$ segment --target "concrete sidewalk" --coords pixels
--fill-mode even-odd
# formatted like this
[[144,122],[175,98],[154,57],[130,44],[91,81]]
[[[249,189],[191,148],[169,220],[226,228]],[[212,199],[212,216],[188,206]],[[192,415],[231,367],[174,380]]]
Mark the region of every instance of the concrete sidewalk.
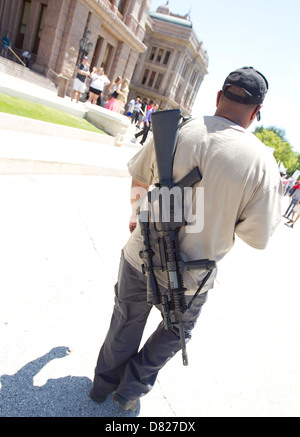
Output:
[[[134,144],[126,146],[117,147],[112,144],[110,138],[102,135],[99,142],[99,134],[95,134],[96,140],[76,139],[77,129],[66,128],[54,125],[50,125],[53,131],[51,136],[40,133],[30,133],[30,124],[38,124],[42,129],[50,123],[26,121],[26,131],[18,130],[0,129],[0,174],[37,174],[94,175],[128,177],[127,162],[142,147]],[[16,123],[20,123],[20,118],[15,116]],[[7,116],[0,115],[0,125],[1,117],[7,120]]]
[[[109,397],[104,404],[96,405],[88,397],[98,352],[108,329],[114,298],[113,287],[116,281],[120,252],[128,237],[129,199],[130,179],[95,176],[31,175],[0,176],[0,266],[1,288],[0,322],[1,328],[0,381],[0,417],[139,417],[168,418],[219,417],[300,416],[300,383],[299,360],[300,322],[299,315],[300,297],[295,273],[298,267],[298,245],[300,228],[290,229],[282,223],[265,251],[256,251],[237,240],[234,249],[219,266],[219,274],[215,288],[211,292],[187,347],[189,362],[187,368],[182,365],[181,354],[176,355],[162,370],[152,391],[142,399],[137,414],[126,413],[119,409]],[[155,308],[151,313],[144,335],[143,341],[150,335],[161,319]]]

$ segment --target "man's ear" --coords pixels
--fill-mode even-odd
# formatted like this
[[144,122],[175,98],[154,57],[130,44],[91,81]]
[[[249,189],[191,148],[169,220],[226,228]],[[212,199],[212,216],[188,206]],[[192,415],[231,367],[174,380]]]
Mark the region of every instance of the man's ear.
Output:
[[220,90],[220,92],[219,90],[217,94],[216,107],[220,106],[219,105],[222,94],[222,90]]
[[257,106],[251,115],[251,123],[259,114],[260,109],[261,111],[262,105],[258,105],[260,106]]

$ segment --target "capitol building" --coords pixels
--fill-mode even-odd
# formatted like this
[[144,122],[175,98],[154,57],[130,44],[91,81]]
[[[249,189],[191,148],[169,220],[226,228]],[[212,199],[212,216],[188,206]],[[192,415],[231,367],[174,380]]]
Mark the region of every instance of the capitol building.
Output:
[[111,81],[118,76],[130,79],[130,99],[137,96],[154,100],[164,109],[181,108],[184,114],[190,114],[198,92],[208,68],[208,54],[194,32],[189,12],[183,17],[170,10],[169,2],[164,3],[155,11],[151,11],[151,0],[2,0],[0,7],[0,37],[8,35],[14,50],[19,54],[26,49],[32,53],[30,68],[46,76],[55,82],[59,80],[54,72],[70,79],[67,94],[71,92],[77,66],[83,53],[88,54],[90,66],[102,66]]

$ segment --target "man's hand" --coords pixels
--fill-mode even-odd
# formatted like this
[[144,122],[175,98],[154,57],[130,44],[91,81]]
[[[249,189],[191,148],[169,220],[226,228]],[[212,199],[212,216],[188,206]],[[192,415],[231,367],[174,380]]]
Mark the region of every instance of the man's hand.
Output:
[[132,208],[132,214],[130,219],[129,228],[131,234],[135,229],[137,225],[137,214],[136,212],[139,206],[139,200],[144,196],[147,194],[149,188],[150,187],[133,178],[132,180],[131,189],[131,199],[130,197]]
[[129,228],[130,233],[132,233],[135,229],[137,225],[137,219],[136,215],[133,214],[130,219]]

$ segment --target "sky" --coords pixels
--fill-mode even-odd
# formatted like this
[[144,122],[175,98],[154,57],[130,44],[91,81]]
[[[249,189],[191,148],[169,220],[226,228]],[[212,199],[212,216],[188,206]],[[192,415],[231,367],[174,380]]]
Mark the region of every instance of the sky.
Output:
[[[298,130],[298,122],[300,125],[300,0],[253,0],[249,2],[238,0],[169,0],[169,7],[172,13],[184,15],[190,12],[193,29],[199,41],[203,41],[203,48],[207,51],[209,59],[208,72],[201,86],[193,108],[193,116],[204,115],[211,115],[215,112],[216,93],[220,90],[227,75],[235,69],[246,66],[252,66],[261,72],[267,79],[269,83],[269,90],[261,112],[261,121],[253,123],[249,129],[254,130],[256,126],[270,127],[274,126],[285,131],[286,140],[290,143],[294,152],[300,153],[300,134]],[[152,0],[150,11],[155,11],[160,6],[166,4],[167,0]]]

